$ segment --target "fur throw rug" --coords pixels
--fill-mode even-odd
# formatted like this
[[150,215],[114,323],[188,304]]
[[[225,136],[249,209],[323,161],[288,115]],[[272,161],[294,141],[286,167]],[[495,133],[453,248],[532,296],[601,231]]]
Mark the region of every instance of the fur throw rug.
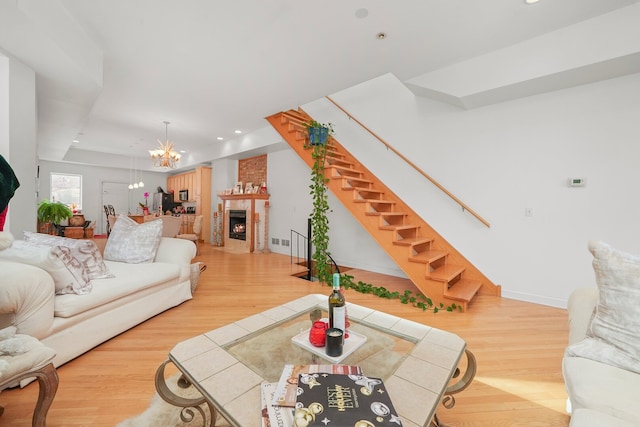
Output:
[[11,246],[14,239],[11,233],[7,231],[0,231],[0,251],[8,248]]
[[[148,408],[142,413],[137,416],[130,418],[119,423],[116,427],[182,427],[203,425],[202,418],[197,410],[194,410],[194,418],[192,422],[185,422],[180,419],[181,408],[173,406],[166,402],[155,392]],[[200,393],[192,386],[185,389],[179,387],[177,384],[180,374],[175,374],[166,380],[169,389],[177,395],[187,398],[195,398],[200,396]],[[223,417],[218,416],[215,425],[221,427],[230,426]],[[203,408],[208,421],[210,416],[208,406],[205,404]]]
[[17,330],[15,326],[10,326],[1,330],[0,331],[0,379],[3,375],[3,373],[9,365],[7,360],[7,356],[9,357],[26,352],[28,349],[25,340],[20,337],[15,337],[16,330]]

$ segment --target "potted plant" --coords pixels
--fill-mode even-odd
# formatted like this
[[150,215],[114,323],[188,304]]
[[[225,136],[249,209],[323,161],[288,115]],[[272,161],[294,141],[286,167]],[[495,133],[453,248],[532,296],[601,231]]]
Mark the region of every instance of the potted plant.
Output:
[[330,138],[333,134],[333,127],[331,123],[323,124],[312,120],[306,125],[309,143],[312,148],[312,158],[314,162],[311,173],[310,194],[312,195],[313,207],[310,218],[311,224],[311,241],[315,249],[312,258],[314,262],[315,275],[320,282],[331,285],[332,279],[331,257],[328,250],[329,242],[329,221],[327,215],[330,210],[326,183],[329,179],[325,177],[325,162],[327,150],[330,145]]
[[37,216],[40,221],[45,224],[49,233],[54,233],[62,221],[71,218],[73,214],[72,210],[66,205],[60,202],[54,202],[47,200],[43,200],[38,204]]
[[311,122],[305,124],[306,129],[309,141],[309,144],[313,146],[317,145],[326,144],[330,136],[334,134],[333,125],[330,123],[320,123],[314,120],[309,121]]

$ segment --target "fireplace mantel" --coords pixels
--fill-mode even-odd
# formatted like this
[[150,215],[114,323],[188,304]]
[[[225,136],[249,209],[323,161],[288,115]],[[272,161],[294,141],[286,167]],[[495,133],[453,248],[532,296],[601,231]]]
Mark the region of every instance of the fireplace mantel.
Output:
[[231,200],[242,200],[246,199],[251,200],[267,200],[271,197],[270,196],[269,194],[231,194],[227,195],[219,195],[218,197],[224,201]]
[[[260,236],[256,236],[256,219],[260,220],[260,230],[264,230],[265,208],[265,202],[268,206],[269,194],[230,194],[228,195],[217,195],[223,202],[224,219],[223,224],[223,235],[224,246],[232,250],[252,253],[256,250],[260,250],[260,246],[266,247],[264,242],[257,243],[262,236],[262,231]],[[229,210],[246,210],[246,241],[235,239],[229,237]]]

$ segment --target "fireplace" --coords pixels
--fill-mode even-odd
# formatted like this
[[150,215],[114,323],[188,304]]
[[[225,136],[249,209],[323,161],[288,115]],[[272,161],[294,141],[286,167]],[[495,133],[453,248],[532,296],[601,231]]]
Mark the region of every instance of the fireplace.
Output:
[[229,238],[239,240],[246,240],[246,210],[229,210]]

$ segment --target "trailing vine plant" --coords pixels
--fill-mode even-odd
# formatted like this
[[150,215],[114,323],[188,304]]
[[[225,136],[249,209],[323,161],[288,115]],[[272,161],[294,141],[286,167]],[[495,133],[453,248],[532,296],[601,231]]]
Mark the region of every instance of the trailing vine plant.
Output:
[[334,131],[331,123],[323,124],[312,120],[306,126],[309,139],[308,147],[312,147],[312,157],[314,161],[311,173],[310,193],[312,197],[313,207],[310,218],[311,222],[311,240],[315,250],[312,257],[314,262],[315,274],[320,283],[332,284],[332,269],[329,248],[329,220],[327,214],[331,211],[328,201],[327,183],[328,179],[325,175],[325,163],[327,150],[331,143],[331,137]]
[[458,311],[462,312],[462,306],[453,303],[447,307],[442,303],[435,305],[432,300],[421,293],[414,294],[411,290],[406,290],[402,293],[395,291],[390,291],[383,287],[376,287],[371,284],[360,281],[354,284],[354,277],[345,273],[341,275],[341,284],[346,289],[351,289],[364,294],[372,294],[382,298],[393,300],[397,299],[404,304],[409,304],[424,311],[430,310],[436,313],[441,310],[445,310],[449,312]]

